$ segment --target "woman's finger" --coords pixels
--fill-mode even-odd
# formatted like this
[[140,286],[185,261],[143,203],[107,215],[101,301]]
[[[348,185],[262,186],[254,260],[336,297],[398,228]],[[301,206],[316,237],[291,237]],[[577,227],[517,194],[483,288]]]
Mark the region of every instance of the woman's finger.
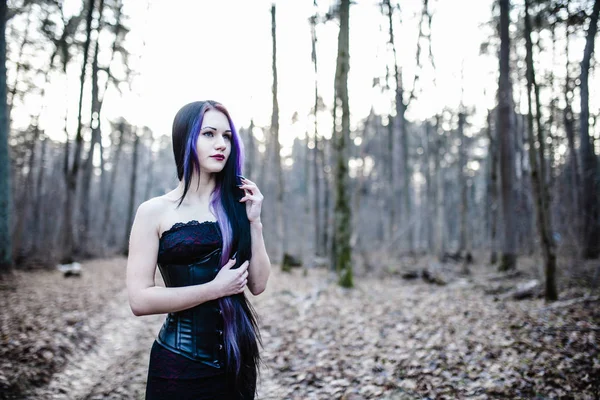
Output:
[[242,189],[251,194],[254,194],[253,190],[257,190],[258,189],[250,185],[244,184],[246,185],[240,185],[239,188]]
[[255,190],[259,193],[260,193],[260,190],[257,185],[253,182],[246,179],[243,181],[245,182],[244,185],[250,185]]
[[238,201],[243,202],[244,202],[248,200],[254,201],[254,202],[258,201],[256,197],[257,196],[251,195],[247,195],[245,196]]
[[262,196],[262,194],[258,187],[254,186],[256,187],[253,187],[253,194],[256,195]]

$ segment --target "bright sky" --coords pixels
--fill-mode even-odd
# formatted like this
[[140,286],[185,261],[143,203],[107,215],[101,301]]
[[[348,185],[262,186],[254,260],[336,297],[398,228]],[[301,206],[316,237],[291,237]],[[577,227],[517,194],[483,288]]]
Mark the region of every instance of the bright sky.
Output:
[[[136,123],[149,125],[156,133],[169,134],[173,116],[182,105],[193,100],[210,98],[218,100],[227,106],[238,125],[248,125],[252,116],[258,126],[269,126],[272,107],[271,39],[270,0],[242,1],[153,0],[148,13],[142,2],[131,2],[131,14],[137,16],[131,39],[145,40],[145,49],[140,67],[141,76],[135,88],[138,92],[134,100],[126,97],[113,103],[116,111],[132,109],[129,118]],[[419,118],[430,116],[445,105],[457,106],[460,100],[461,64],[465,60],[465,101],[474,104],[483,94],[479,82],[489,82],[489,65],[483,67],[478,58],[481,37],[478,26],[490,17],[490,0],[470,0],[469,5],[471,18],[464,19],[464,9],[449,1],[434,2],[434,51],[438,68],[439,90],[424,96],[412,116]],[[311,60],[311,39],[308,19],[314,12],[313,1],[277,1],[277,30],[280,119],[282,143],[289,145],[294,136],[301,135],[312,127],[307,117],[313,104],[314,75]],[[391,103],[389,95],[381,96],[371,88],[373,77],[385,75],[384,65],[387,37],[387,20],[382,17],[376,0],[362,1],[351,7],[351,64],[349,82],[353,124],[365,117],[374,103],[381,112],[387,112]],[[318,28],[319,89],[327,105],[332,103],[338,32],[338,23],[330,22]],[[422,1],[403,2],[403,28],[396,31],[399,60],[404,66],[407,86],[411,87],[415,63],[417,28]],[[291,125],[292,116],[297,111],[301,119],[295,127]],[[322,131],[331,131],[331,122],[324,118]],[[330,2],[320,1],[320,11],[327,11]],[[492,60],[492,72],[498,61]]]
[[[122,116],[137,126],[147,125],[158,135],[170,135],[173,117],[179,108],[191,100],[212,99],[222,102],[229,110],[237,126],[248,126],[251,118],[260,126],[269,126],[271,114],[271,1],[150,0],[126,2],[126,13],[130,15],[128,47],[133,53],[129,65],[140,73],[135,79],[132,91],[125,87],[122,95],[113,89],[108,92],[103,111],[105,120]],[[494,107],[498,58],[479,56],[480,44],[485,37],[479,26],[490,19],[492,0],[472,0],[450,1],[429,1],[433,19],[433,51],[435,59],[437,89],[434,85],[425,41],[422,52],[423,70],[420,82],[423,93],[410,109],[407,117],[413,121],[433,116],[445,106],[457,110],[463,86],[465,106],[477,107],[477,114],[471,121],[477,125],[484,122],[486,107]],[[279,0],[277,4],[277,39],[281,143],[289,147],[293,138],[313,129],[308,115],[313,104],[314,76],[311,60],[311,40],[308,19],[314,12],[312,1]],[[384,77],[388,34],[387,19],[381,15],[377,0],[358,0],[351,6],[350,27],[350,60],[349,91],[353,126],[365,117],[372,106],[381,113],[388,113],[393,104],[393,95],[372,88],[373,77]],[[66,83],[64,79],[53,80],[52,96],[57,100],[47,105],[46,121],[52,137],[63,138],[64,110],[67,92],[70,111],[68,128],[73,136],[75,128],[80,66],[73,62]],[[397,25],[395,31],[399,63],[403,66],[405,87],[410,91],[414,75],[417,33],[422,1],[402,2],[401,25]],[[328,107],[332,103],[338,32],[337,21],[318,26],[319,89]],[[320,123],[322,134],[329,136],[331,129],[330,117],[324,114]],[[66,0],[65,5],[76,11],[81,7],[81,0]],[[332,1],[320,1],[320,12],[326,11]],[[296,111],[300,117],[298,123],[292,126],[291,119]]]

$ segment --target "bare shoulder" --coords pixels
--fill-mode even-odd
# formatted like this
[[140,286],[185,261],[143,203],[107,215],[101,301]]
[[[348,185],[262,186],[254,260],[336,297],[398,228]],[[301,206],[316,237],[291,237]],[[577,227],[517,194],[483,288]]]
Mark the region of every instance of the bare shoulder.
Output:
[[147,227],[152,227],[160,237],[160,233],[170,226],[169,222],[174,219],[176,220],[178,216],[174,215],[175,205],[177,201],[171,193],[166,193],[166,194],[152,198],[140,204],[136,215],[136,219],[140,219],[143,224]]
[[142,224],[147,227],[151,226],[158,232],[160,229],[161,221],[166,213],[168,212],[170,201],[163,196],[158,196],[147,200],[140,204],[138,207],[136,215],[136,222]]
[[145,201],[138,206],[137,215],[136,217],[143,218],[150,218],[155,219],[163,214],[166,210],[167,202],[162,196],[158,196]]

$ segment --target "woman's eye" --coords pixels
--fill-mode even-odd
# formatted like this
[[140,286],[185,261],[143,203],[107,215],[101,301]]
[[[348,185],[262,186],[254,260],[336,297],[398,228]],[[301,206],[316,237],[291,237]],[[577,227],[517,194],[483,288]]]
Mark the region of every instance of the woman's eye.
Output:
[[204,135],[213,135],[213,133],[209,131],[210,132],[204,132]]
[[233,138],[229,135],[224,135],[226,139],[227,138],[230,142],[232,139]]

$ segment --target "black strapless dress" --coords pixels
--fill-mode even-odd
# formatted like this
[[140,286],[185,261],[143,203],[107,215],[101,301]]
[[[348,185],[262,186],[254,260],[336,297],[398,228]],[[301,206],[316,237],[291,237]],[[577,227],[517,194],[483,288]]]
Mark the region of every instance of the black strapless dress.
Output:
[[[151,349],[146,390],[146,400],[167,399],[171,400],[200,399],[236,399],[230,393],[230,388],[222,365],[220,369],[201,361],[192,359],[176,352],[161,344],[159,340],[155,340]],[[222,246],[222,238],[217,221],[209,221],[199,222],[194,220],[184,223],[177,223],[161,235],[159,246],[158,264],[175,262],[181,265],[187,260],[191,263],[203,254],[207,254]]]

